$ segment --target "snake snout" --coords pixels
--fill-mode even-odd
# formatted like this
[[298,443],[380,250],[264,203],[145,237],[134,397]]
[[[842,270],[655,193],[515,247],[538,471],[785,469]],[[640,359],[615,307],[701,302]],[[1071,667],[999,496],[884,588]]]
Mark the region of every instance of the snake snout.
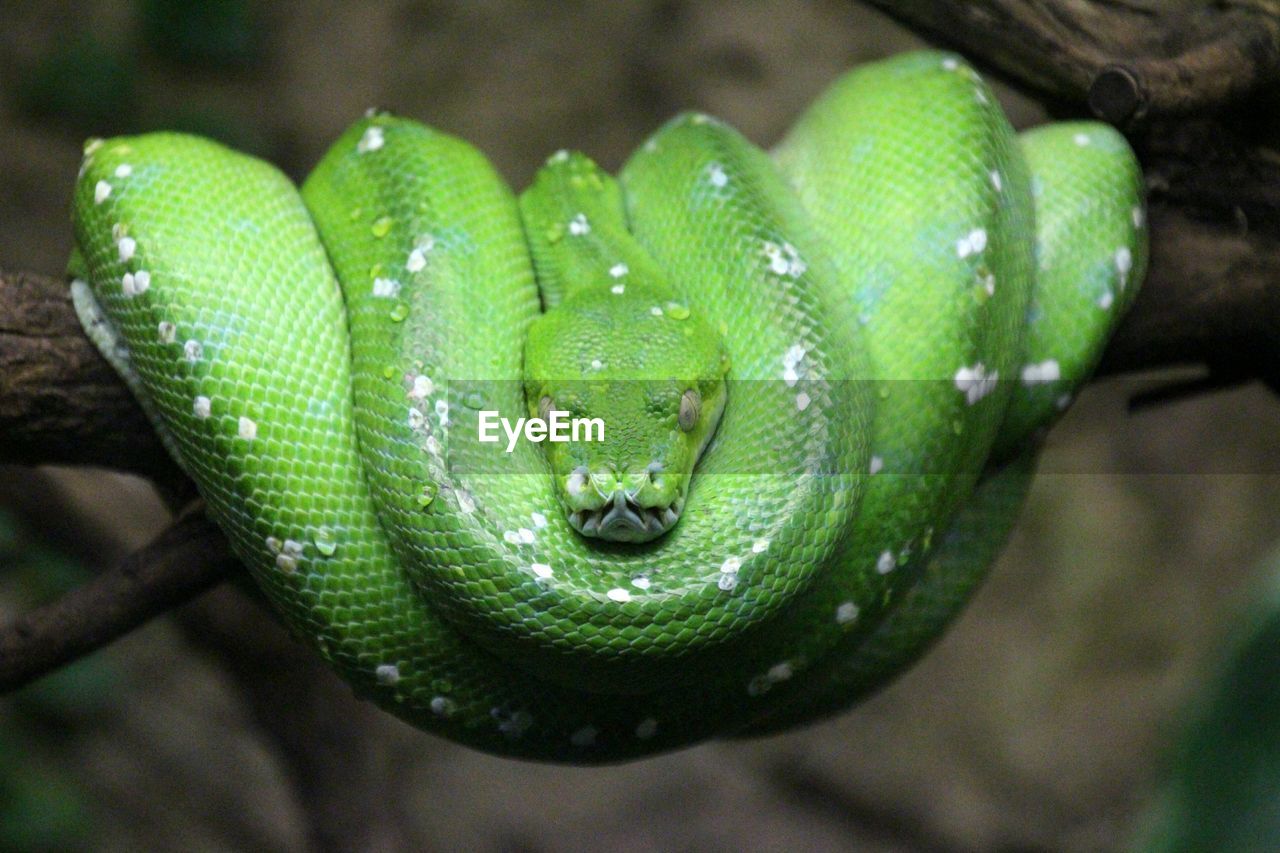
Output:
[[643,542],[651,540],[671,529],[679,518],[682,500],[678,500],[667,506],[642,507],[625,489],[620,488],[612,492],[601,508],[577,510],[571,513],[569,519],[572,526],[585,536],[620,542]]

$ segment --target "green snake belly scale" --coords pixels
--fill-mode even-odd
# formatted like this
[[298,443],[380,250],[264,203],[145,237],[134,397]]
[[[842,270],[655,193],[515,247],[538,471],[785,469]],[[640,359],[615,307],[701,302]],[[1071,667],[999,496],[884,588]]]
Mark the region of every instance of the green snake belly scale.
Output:
[[[1011,527],[1034,464],[1035,438],[1070,401],[1141,282],[1146,258],[1140,171],[1121,135],[1101,124],[1055,124],[1016,136],[981,78],[956,55],[924,51],[864,66],[838,80],[767,154],[721,121],[698,113],[677,116],[639,147],[615,177],[579,153],[557,152],[518,198],[472,145],[408,119],[373,112],[351,126],[298,189],[270,165],[199,137],[161,133],[90,142],[74,198],[73,297],[89,334],[129,383],[251,574],[290,629],[315,647],[358,692],[419,727],[493,753],[581,764],[629,759],[719,736],[775,732],[843,709],[916,658],[960,608]],[[476,441],[481,411],[516,421],[556,411],[601,418],[603,441],[497,447]]]

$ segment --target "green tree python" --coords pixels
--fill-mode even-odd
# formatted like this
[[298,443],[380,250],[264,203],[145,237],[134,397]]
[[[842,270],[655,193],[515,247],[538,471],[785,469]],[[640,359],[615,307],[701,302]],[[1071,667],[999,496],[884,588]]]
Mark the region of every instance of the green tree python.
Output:
[[[371,110],[336,142],[299,189],[272,166],[199,137],[162,133],[89,142],[73,203],[72,295],[87,332],[130,385],[258,585],[293,632],[314,646],[356,691],[418,727],[494,754],[585,764],[634,758],[720,736],[763,735],[843,710],[915,659],[958,610],[1001,546],[1029,481],[1038,437],[1088,375],[1143,277],[1146,252],[1141,173],[1123,137],[1104,124],[1063,122],[1016,135],[981,77],[955,54],[919,52],[864,66],[836,81],[768,154],[717,119],[691,112],[657,130],[613,177],[580,153],[556,152],[518,198],[473,146],[416,122]],[[517,423],[562,415],[604,427],[575,441],[481,442],[481,414]]]

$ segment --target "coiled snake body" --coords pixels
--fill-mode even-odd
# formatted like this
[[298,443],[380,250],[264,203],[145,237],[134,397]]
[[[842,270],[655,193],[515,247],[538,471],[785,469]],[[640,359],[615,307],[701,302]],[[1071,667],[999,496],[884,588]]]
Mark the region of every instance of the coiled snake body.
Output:
[[[556,153],[518,201],[482,156],[465,143],[406,119],[373,113],[346,131],[299,190],[271,166],[201,138],[165,133],[90,143],[75,195],[73,295],[89,334],[130,383],[250,572],[289,626],[318,649],[357,691],[416,725],[487,751],[542,760],[594,762],[628,759],[719,735],[773,732],[842,709],[914,659],[957,610],[1004,540],[1030,475],[1035,432],[1048,424],[1092,368],[1111,327],[1136,292],[1146,260],[1140,173],[1123,138],[1101,124],[1057,124],[1015,137],[986,84],[957,56],[926,51],[866,66],[841,78],[767,155],[718,120],[692,113],[667,123],[611,178],[580,154]],[[603,420],[603,440],[506,447],[478,441],[481,411],[514,420],[558,411]]]

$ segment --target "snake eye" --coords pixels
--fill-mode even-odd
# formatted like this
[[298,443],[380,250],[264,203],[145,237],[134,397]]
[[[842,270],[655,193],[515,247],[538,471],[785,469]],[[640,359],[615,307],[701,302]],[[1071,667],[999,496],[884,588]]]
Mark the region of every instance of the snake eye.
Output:
[[540,400],[538,408],[539,418],[544,421],[548,420],[550,412],[552,408],[552,398],[548,395],[543,395]]
[[701,397],[695,389],[689,389],[681,396],[678,418],[678,424],[681,430],[688,432],[692,430],[698,421],[701,405]]

